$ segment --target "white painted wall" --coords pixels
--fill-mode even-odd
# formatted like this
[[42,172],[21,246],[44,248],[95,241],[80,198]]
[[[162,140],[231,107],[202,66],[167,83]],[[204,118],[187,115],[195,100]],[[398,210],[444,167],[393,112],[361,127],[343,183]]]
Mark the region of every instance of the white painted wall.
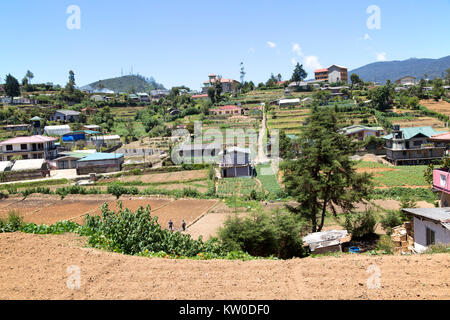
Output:
[[450,243],[450,230],[444,228],[441,224],[437,224],[429,221],[422,221],[416,217],[414,217],[414,235],[415,247],[416,251],[421,252],[425,251],[427,249],[426,240],[426,229],[427,227],[435,232],[435,243],[437,244],[439,243],[446,244]]

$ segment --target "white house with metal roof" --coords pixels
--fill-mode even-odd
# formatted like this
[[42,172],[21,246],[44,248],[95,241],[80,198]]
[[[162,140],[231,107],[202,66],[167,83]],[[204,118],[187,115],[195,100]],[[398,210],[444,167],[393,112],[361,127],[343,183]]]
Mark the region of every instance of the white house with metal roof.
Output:
[[436,244],[450,244],[450,207],[444,208],[423,208],[403,209],[403,211],[413,216],[414,232],[414,249],[418,252],[423,252],[430,246]]

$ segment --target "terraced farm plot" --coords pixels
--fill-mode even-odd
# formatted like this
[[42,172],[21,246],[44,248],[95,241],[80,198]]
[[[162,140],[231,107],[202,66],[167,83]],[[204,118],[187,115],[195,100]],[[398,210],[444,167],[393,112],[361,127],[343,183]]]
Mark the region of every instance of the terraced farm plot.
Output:
[[407,116],[403,117],[388,117],[386,118],[394,124],[398,124],[402,127],[417,127],[430,126],[439,131],[447,131],[447,128],[445,127],[445,123],[435,118],[429,117],[425,117],[421,116],[417,117],[410,116]]
[[253,190],[257,191],[261,191],[261,188],[255,180],[251,178],[228,178],[226,179],[222,179],[218,181],[218,185],[217,192],[218,195],[224,197],[236,195],[239,196],[249,196],[252,191]]
[[357,164],[357,172],[365,172],[372,173],[374,177],[375,187],[427,187],[429,186],[425,180],[424,173],[427,168],[425,165],[413,166],[389,166],[373,162],[362,162]]
[[[269,130],[280,129],[284,130],[288,134],[292,134],[299,133],[303,124],[308,116],[310,110],[303,108],[299,109],[276,109],[270,112],[268,117],[267,123]],[[273,117],[273,113],[275,113],[275,117]]]
[[424,106],[428,109],[445,115],[450,116],[450,103],[447,102],[443,100],[437,102],[432,99],[428,99],[430,100],[422,100],[421,99],[420,104]]
[[208,170],[197,170],[193,171],[181,171],[177,172],[161,173],[149,174],[138,176],[127,176],[119,178],[119,181],[124,182],[134,182],[134,181],[138,182],[156,184],[175,182],[183,182],[195,180],[200,180],[208,178]]
[[[86,214],[95,215],[101,215],[101,206],[106,202],[111,210],[117,210],[118,206],[118,202],[109,196],[104,195],[86,196],[77,195],[63,200],[56,196],[49,197],[45,196],[40,201],[37,196],[28,198],[22,201],[13,201],[9,202],[7,207],[2,207],[0,213],[0,218],[5,218],[11,210],[18,212],[23,217],[25,222],[50,225],[62,220],[71,220],[80,224],[84,223],[84,217]],[[152,215],[158,216],[161,226],[166,227],[171,218],[174,222],[177,229],[181,226],[181,220],[184,219],[188,225],[193,222],[210,209],[217,204],[218,200],[182,199],[176,200],[168,198],[142,197],[129,197],[122,200],[123,207],[135,211],[140,207],[145,207],[150,204],[152,211]]]

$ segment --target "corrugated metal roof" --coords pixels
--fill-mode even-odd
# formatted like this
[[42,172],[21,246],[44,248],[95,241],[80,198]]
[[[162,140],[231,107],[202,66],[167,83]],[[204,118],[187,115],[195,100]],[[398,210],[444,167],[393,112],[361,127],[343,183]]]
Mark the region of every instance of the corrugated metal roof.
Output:
[[71,115],[78,115],[81,113],[73,110],[57,110],[56,112],[66,115],[70,116]]
[[0,145],[17,144],[36,143],[42,143],[54,141],[58,141],[57,140],[56,138],[44,136],[36,135],[32,136],[18,137],[4,141],[1,142]]
[[279,100],[279,104],[294,103],[300,103],[300,99],[298,98],[294,98],[296,99],[281,99]]
[[102,153],[93,153],[95,154],[91,154],[80,160],[78,161],[82,162],[89,161],[94,161],[109,160],[118,159],[124,157],[124,155],[119,153],[118,154]]
[[[408,140],[418,135],[418,134],[422,134],[426,136],[427,137],[431,137],[438,134],[443,133],[441,132],[436,131],[430,126],[427,126],[423,127],[419,127],[401,128],[400,130],[403,134],[405,140]],[[387,140],[388,140],[392,139],[393,135],[389,133],[389,135],[382,137]]]
[[432,220],[442,224],[443,226],[449,230],[450,230],[450,207],[445,207],[447,208],[421,208],[403,209],[403,211],[414,215]]
[[13,163],[9,161],[0,161],[0,172],[4,172],[8,167],[12,167]]
[[43,166],[46,161],[43,159],[32,159],[28,160],[17,160],[14,164],[12,168],[12,171],[18,171],[33,170],[37,170],[42,169]]
[[347,127],[340,129],[347,134],[350,134],[365,130],[370,131],[381,131],[385,130],[381,127],[369,127],[361,125],[356,125]]

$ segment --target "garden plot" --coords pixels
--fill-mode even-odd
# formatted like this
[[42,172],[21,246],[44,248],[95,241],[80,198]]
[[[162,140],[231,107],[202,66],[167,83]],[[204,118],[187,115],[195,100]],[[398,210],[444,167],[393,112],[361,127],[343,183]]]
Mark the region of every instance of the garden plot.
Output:
[[258,192],[262,190],[259,185],[255,179],[247,178],[228,178],[226,179],[222,179],[218,181],[217,194],[224,197],[229,196],[237,195],[238,196],[249,196],[253,189]]
[[200,180],[208,178],[208,170],[196,170],[194,171],[184,171],[164,173],[149,174],[137,176],[126,176],[119,178],[119,181],[126,182],[130,182],[139,181],[143,183],[152,183],[156,184],[174,182],[183,182],[195,180]]
[[445,115],[450,116],[450,103],[447,102],[443,100],[437,102],[431,99],[429,100],[422,100],[421,99],[420,104],[424,106],[428,109]]
[[45,207],[36,212],[35,212],[24,217],[24,221],[28,223],[45,224],[50,225],[60,221],[73,219],[77,217],[83,216],[89,213],[98,209],[103,205],[104,201],[98,200],[87,200],[79,201],[61,200],[53,204]]
[[188,226],[193,223],[217,204],[219,200],[209,200],[187,199],[179,199],[153,212],[153,215],[158,217],[158,222],[162,227],[167,228],[169,220],[173,221],[175,229],[179,230],[181,227],[181,222],[183,218]]
[[358,172],[365,172],[373,174],[376,188],[377,187],[430,187],[425,180],[424,175],[427,166],[423,165],[415,166],[389,166],[373,162],[359,162],[356,166]]
[[429,117],[419,117],[408,116],[404,117],[388,117],[387,119],[396,125],[400,125],[400,127],[417,127],[430,126],[439,131],[447,131],[447,128],[445,127],[445,123],[435,118]]

